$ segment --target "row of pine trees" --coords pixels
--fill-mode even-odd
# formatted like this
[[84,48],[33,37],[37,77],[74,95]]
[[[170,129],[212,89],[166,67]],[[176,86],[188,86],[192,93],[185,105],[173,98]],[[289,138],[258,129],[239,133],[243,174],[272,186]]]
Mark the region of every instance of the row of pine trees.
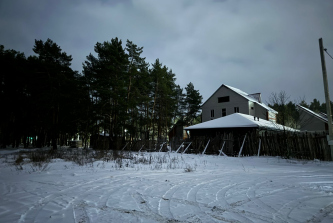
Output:
[[175,83],[176,79],[175,74],[158,60],[151,64],[142,57],[143,47],[139,47],[129,40],[124,44],[117,38],[94,45],[94,54],[89,54],[83,64],[83,72],[74,71],[71,67],[72,57],[65,52],[55,43],[50,38],[46,41],[36,40],[33,49],[36,55],[26,58],[24,54],[13,50],[5,50],[4,46],[0,45],[0,64],[2,68],[0,79],[1,83],[0,90],[0,147],[11,145],[16,148],[22,142],[26,148],[30,143],[37,147],[47,146],[51,144],[52,148],[57,148],[57,144],[65,145],[68,140],[79,134],[85,143],[93,135],[104,133],[110,140],[110,150],[115,146],[114,142],[124,138],[133,140],[146,139],[150,140],[165,139],[172,125],[179,121],[185,124],[193,124],[199,113],[202,97],[191,82],[186,86],[185,91]]

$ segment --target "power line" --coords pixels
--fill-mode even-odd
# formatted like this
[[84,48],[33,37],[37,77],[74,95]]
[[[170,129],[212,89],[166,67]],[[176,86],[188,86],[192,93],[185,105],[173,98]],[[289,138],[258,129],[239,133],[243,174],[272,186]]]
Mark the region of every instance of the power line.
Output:
[[333,60],[333,57],[328,53],[326,47],[324,50]]

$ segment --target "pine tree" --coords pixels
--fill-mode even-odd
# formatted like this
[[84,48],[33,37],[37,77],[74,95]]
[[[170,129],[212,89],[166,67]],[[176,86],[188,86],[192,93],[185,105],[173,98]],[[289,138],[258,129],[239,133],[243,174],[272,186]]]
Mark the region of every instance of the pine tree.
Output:
[[126,47],[126,51],[128,55],[128,60],[129,62],[127,76],[128,81],[127,94],[127,109],[128,119],[125,126],[129,134],[130,138],[138,138],[138,132],[143,132],[143,129],[139,127],[142,125],[146,125],[146,123],[143,123],[144,112],[143,108],[148,96],[150,83],[150,78],[148,74],[148,68],[149,64],[145,62],[145,58],[141,57],[143,51],[143,47],[139,47],[131,41],[127,40]]
[[0,147],[4,147],[7,145],[11,144],[15,147],[17,147],[23,135],[28,135],[29,130],[28,127],[29,119],[27,118],[28,112],[27,110],[29,94],[27,90],[27,62],[24,54],[13,50],[5,50],[3,45],[0,45],[0,65],[2,69],[0,73],[0,102],[1,106],[0,113]]
[[[77,130],[73,122],[76,115],[73,111],[77,97],[75,97],[77,78],[78,74],[70,68],[72,57],[61,50],[60,46],[59,46],[50,39],[47,39],[47,41],[35,40],[35,45],[33,50],[37,55],[28,58],[31,69],[31,82],[29,83],[32,103],[35,107],[34,111],[36,115],[34,119],[38,123],[37,126],[43,126],[39,129],[44,129],[44,134],[50,135],[52,140],[52,148],[56,150],[58,136],[61,131],[69,133],[70,129],[73,135]],[[37,137],[41,139],[45,137]],[[43,134],[40,132],[36,134]]]
[[202,101],[202,97],[199,92],[199,91],[194,89],[194,85],[190,82],[185,89],[186,90],[185,105],[186,109],[185,118],[185,123],[192,125],[192,124],[194,120],[198,115],[198,113],[201,107],[200,108]]
[[124,133],[124,123],[128,116],[127,111],[129,78],[127,78],[128,70],[128,56],[125,52],[125,50],[122,46],[122,41],[117,38],[113,38],[110,42],[96,43],[94,49],[98,56],[97,58],[91,54],[87,58],[83,67],[84,71],[83,72],[87,79],[90,92],[96,114],[95,118],[97,125],[96,133],[99,133],[99,127],[103,128],[104,132],[108,132],[110,137],[110,147],[114,147],[117,148],[119,146],[118,141],[119,137],[121,138]]

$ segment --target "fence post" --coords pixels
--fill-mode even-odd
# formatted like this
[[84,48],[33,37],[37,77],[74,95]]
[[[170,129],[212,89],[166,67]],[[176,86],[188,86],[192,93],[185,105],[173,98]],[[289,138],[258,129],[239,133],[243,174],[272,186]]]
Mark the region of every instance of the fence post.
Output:
[[182,153],[183,154],[184,154],[191,144],[193,142],[191,142]]
[[210,138],[208,142],[209,143],[207,143],[205,148],[202,154],[202,156],[205,152],[210,142]]
[[127,141],[126,145],[122,148],[122,151],[127,147],[128,143]]
[[176,151],[177,154],[180,148],[181,148],[184,143],[183,141],[182,143]]
[[258,158],[260,154],[261,144],[261,138],[259,138],[259,143],[258,154]]
[[145,144],[143,144],[139,151],[140,152],[144,145]]
[[238,156],[239,158],[242,152],[245,141],[247,135],[246,133],[241,147],[239,152]]
[[223,145],[220,151],[219,155],[220,157],[221,153],[225,156],[227,156],[224,152],[223,154],[223,149],[225,144],[225,140],[223,144]]
[[163,142],[160,147],[160,148],[159,152],[161,152],[161,151],[163,147],[163,145],[167,142]]

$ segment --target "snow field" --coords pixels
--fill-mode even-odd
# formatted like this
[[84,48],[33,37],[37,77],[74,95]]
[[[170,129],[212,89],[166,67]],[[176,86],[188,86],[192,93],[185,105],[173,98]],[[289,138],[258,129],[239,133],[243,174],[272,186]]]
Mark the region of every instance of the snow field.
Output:
[[0,159],[0,222],[157,222],[333,222],[333,162],[287,160],[276,157],[244,157],[240,158],[185,154],[167,153],[134,153],[135,160],[151,160],[151,162],[133,162],[129,160],[123,160],[120,166],[116,161],[104,162],[98,160],[82,166],[59,159],[52,160],[47,167],[32,171],[29,163],[22,165],[22,169],[18,170],[9,163],[10,157],[3,155]]

